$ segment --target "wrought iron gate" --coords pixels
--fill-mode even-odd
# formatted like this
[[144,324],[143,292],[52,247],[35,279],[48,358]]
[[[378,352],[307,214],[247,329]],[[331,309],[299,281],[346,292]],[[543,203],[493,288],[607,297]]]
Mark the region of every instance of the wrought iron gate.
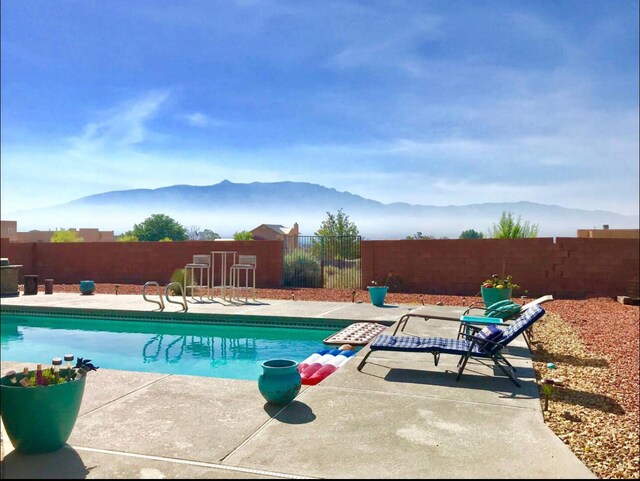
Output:
[[357,288],[361,288],[361,261],[360,256],[361,236],[308,236],[290,235],[283,240],[283,286],[294,287]]

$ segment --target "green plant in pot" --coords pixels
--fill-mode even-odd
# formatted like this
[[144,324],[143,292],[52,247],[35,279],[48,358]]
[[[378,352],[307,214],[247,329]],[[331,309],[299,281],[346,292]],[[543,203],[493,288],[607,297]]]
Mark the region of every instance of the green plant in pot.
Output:
[[486,306],[487,307],[499,301],[511,299],[514,290],[520,289],[520,286],[513,282],[511,275],[503,276],[502,277],[497,274],[493,274],[492,277],[484,281],[481,285],[481,294]]
[[62,368],[62,358],[54,358],[51,368],[42,369],[42,364],[38,364],[36,370],[31,370],[26,366],[20,374],[10,370],[0,380],[0,413],[8,436],[16,451],[26,454],[44,453],[62,448],[71,434],[79,412],[85,386],[86,376],[89,371],[98,369],[88,359],[78,358],[75,367],[71,367],[72,353],[63,357],[67,362],[66,367]]
[[384,300],[389,288],[388,282],[393,276],[392,272],[389,272],[387,276],[383,282],[379,285],[374,279],[367,288],[369,292],[370,299],[372,304],[381,308],[384,304]]

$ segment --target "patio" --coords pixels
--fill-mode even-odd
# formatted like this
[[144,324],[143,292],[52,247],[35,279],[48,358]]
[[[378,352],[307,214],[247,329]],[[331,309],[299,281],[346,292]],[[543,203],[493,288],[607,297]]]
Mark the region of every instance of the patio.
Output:
[[[265,404],[254,382],[212,378],[117,371],[100,369],[89,377],[80,415],[66,448],[49,454],[26,456],[13,452],[3,432],[3,478],[37,477],[138,478],[148,477],[217,478],[243,477],[304,478],[519,478],[592,478],[596,477],[544,423],[530,355],[523,339],[509,348],[508,359],[517,367],[523,387],[519,389],[489,365],[472,360],[459,382],[454,381],[457,357],[443,355],[437,368],[431,355],[375,352],[360,374],[355,369],[365,350],[317,386],[304,386],[297,398],[283,409]],[[365,320],[390,324],[416,305],[393,305],[379,308],[366,304],[268,300],[255,305],[190,304],[189,312],[211,312],[273,316]],[[150,311],[155,307],[138,296],[56,294],[2,299],[2,307],[28,306]],[[458,322],[435,320],[425,321],[410,321],[406,334],[455,337]],[[20,368],[26,363],[2,359],[1,370]],[[459,313],[463,308],[432,306],[441,313]]]

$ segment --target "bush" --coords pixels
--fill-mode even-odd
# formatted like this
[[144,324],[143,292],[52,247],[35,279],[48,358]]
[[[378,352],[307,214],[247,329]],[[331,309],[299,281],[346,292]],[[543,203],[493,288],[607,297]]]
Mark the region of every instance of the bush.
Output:
[[359,266],[359,261],[355,262],[353,267],[344,267],[340,268],[335,266],[324,266],[323,287],[328,288],[361,288],[361,274]]
[[321,287],[321,273],[319,261],[310,254],[300,249],[298,249],[286,255],[283,261],[283,280],[285,286],[299,286],[303,285],[307,287]]
[[[185,283],[185,268],[180,268],[173,271],[169,282],[178,282],[184,289]],[[173,290],[173,288],[169,290],[172,292],[172,295],[181,295],[178,289]],[[187,288],[185,294],[186,295],[192,295],[193,288]]]

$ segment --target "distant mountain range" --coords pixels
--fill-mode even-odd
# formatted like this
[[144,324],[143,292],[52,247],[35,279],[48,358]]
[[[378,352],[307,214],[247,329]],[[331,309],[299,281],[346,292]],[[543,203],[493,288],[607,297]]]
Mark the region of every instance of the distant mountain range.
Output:
[[193,226],[210,229],[230,238],[235,231],[250,230],[263,223],[290,226],[295,222],[299,223],[301,234],[312,235],[319,227],[327,212],[336,212],[341,208],[358,227],[362,235],[371,239],[400,239],[417,232],[438,237],[457,238],[463,230],[474,229],[485,234],[493,223],[497,222],[503,211],[510,211],[533,224],[539,224],[539,237],[563,236],[574,237],[577,229],[601,228],[605,223],[612,228],[638,228],[639,216],[629,216],[607,211],[564,208],[560,206],[526,202],[483,203],[460,206],[435,206],[400,203],[384,204],[375,200],[315,184],[296,182],[251,183],[243,184],[226,180],[211,186],[176,185],[157,189],[139,189],[107,192],[80,198],[66,204],[40,209],[32,209],[15,213],[19,230],[52,228],[61,227],[97,227],[103,230],[114,230],[118,233],[128,230],[151,214],[160,213],[170,215],[186,227]]

